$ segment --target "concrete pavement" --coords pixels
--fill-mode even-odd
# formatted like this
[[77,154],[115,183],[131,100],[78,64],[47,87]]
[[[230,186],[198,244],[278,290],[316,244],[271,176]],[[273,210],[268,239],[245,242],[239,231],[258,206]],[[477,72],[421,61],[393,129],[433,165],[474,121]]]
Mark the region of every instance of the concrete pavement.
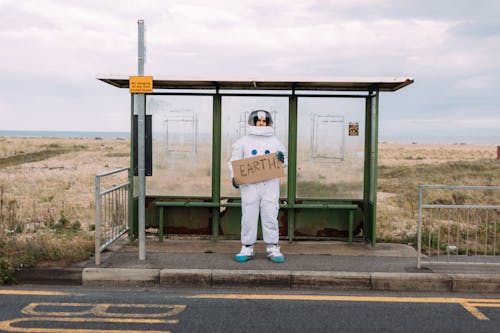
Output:
[[348,244],[343,242],[314,241],[281,242],[281,249],[286,259],[284,263],[279,264],[271,262],[265,257],[265,243],[259,242],[255,245],[256,258],[244,263],[238,263],[233,258],[240,248],[240,241],[178,240],[166,240],[161,243],[154,239],[146,239],[146,260],[139,260],[137,243],[130,243],[126,240],[119,240],[101,255],[101,265],[96,266],[92,260],[61,268],[43,268],[20,271],[17,278],[22,282],[78,283],[87,286],[137,286],[166,288],[177,287],[218,288],[278,288],[301,289],[421,291],[492,292],[500,292],[500,265],[431,265],[423,267],[419,272],[416,267],[416,252],[414,248],[403,244],[379,243],[375,248],[361,243]]

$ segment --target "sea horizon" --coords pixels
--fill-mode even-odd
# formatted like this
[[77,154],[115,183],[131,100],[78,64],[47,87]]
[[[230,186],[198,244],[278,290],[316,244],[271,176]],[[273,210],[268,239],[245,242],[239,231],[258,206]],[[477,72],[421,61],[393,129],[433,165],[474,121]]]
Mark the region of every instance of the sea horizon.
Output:
[[[379,136],[379,143],[415,143],[457,144],[485,144],[500,145],[500,136],[416,136]],[[0,137],[46,137],[69,138],[105,138],[130,139],[130,132],[116,131],[60,131],[38,130],[0,130]]]
[[500,136],[413,136],[407,135],[409,136],[379,136],[379,143],[409,143],[440,144],[479,144],[496,145],[500,145]]
[[46,137],[69,138],[117,138],[126,139],[130,138],[130,132],[97,131],[60,131],[38,130],[0,130],[0,137]]

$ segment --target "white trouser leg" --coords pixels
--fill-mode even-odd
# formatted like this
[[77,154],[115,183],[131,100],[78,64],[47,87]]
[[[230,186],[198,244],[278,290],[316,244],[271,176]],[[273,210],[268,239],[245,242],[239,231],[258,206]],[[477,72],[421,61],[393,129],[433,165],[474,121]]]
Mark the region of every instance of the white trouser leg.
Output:
[[258,194],[258,184],[251,184],[247,185],[241,185],[240,188],[241,192],[242,208],[241,231],[241,243],[244,245],[251,245],[255,243],[257,238],[260,196]]
[[263,186],[260,207],[261,223],[262,221],[263,238],[266,244],[277,244],[279,241],[279,229],[277,217],[279,210],[279,179],[274,179],[261,183]]

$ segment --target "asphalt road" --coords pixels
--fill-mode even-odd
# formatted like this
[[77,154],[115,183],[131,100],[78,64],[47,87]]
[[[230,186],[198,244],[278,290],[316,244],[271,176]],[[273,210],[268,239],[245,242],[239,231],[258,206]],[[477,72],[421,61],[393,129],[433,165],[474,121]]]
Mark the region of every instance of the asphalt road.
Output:
[[279,290],[194,290],[184,289],[180,290],[96,289],[76,287],[28,286],[0,289],[0,332],[7,332],[170,332],[415,332],[497,332],[500,325],[500,295],[463,295],[455,293],[430,294],[374,293],[344,293]]

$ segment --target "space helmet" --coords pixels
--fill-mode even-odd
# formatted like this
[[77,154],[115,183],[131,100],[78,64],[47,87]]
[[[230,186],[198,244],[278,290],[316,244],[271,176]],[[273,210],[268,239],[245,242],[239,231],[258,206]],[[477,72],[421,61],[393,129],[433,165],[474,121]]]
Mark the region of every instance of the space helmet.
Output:
[[265,110],[259,109],[260,110],[255,110],[250,113],[248,120],[248,124],[251,126],[255,126],[258,119],[264,117],[266,118],[266,125],[268,126],[272,126],[273,124],[271,113]]

